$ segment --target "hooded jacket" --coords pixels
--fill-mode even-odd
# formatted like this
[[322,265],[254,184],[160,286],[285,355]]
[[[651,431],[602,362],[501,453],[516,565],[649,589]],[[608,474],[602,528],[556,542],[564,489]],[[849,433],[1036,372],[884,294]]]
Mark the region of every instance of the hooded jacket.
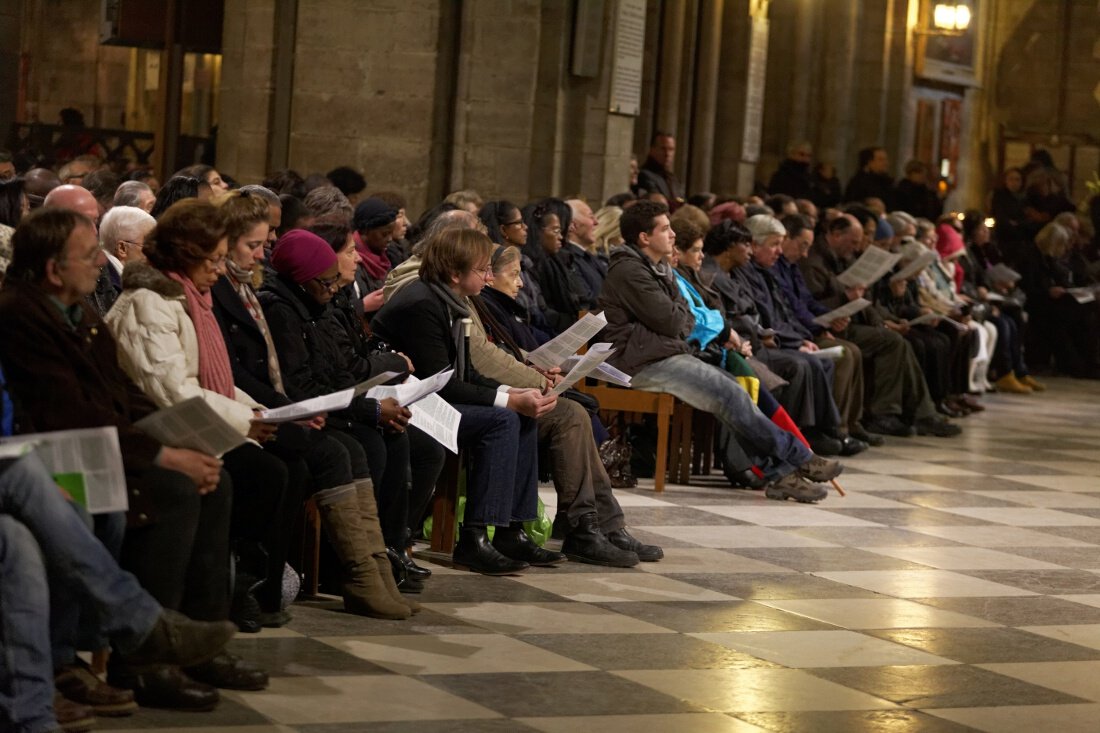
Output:
[[625,245],[612,253],[607,277],[599,300],[608,324],[600,337],[614,345],[615,351],[608,362],[628,374],[633,374],[647,365],[679,354],[692,353],[693,348],[686,340],[693,330],[694,320],[687,302],[683,299],[667,265],[654,263],[635,246]]

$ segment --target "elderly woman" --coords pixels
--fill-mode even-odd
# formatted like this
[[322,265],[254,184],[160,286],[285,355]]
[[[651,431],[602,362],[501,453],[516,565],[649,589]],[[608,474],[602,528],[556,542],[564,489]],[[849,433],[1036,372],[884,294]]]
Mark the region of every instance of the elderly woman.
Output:
[[525,276],[523,288],[514,296],[517,304],[526,311],[528,319],[538,338],[546,341],[557,331],[546,319],[547,305],[539,284],[532,274],[535,264],[530,254],[524,250],[528,240],[528,225],[520,209],[508,200],[488,201],[477,215],[485,226],[489,237],[495,244],[520,248],[520,267]]
[[[468,362],[461,320],[471,317],[467,297],[479,294],[492,274],[490,259],[493,243],[486,235],[471,229],[449,229],[426,244],[417,282],[410,282],[390,298],[374,319],[374,335],[409,355],[420,371],[428,375],[455,365],[455,374],[439,394],[463,415],[458,430],[458,443],[470,453],[471,467],[468,473],[465,517],[453,555],[454,566],[490,575],[516,574],[531,565],[551,566],[564,562],[566,556],[540,548],[525,534],[522,524],[536,516],[538,464],[538,432],[535,418],[555,408],[556,396],[542,394],[536,389],[510,389],[478,374]],[[487,527],[496,526],[496,533],[490,545]]]
[[156,220],[142,209],[132,206],[115,206],[104,215],[100,223],[99,232],[100,245],[107,257],[109,265],[108,274],[115,286],[121,288],[121,276],[126,263],[132,261],[142,262],[146,259],[142,251],[146,237],[156,225]]
[[[229,244],[225,275],[212,288],[214,311],[226,342],[236,384],[271,407],[290,404],[271,330],[253,287],[254,276],[261,274],[270,218],[268,199],[243,190],[226,193],[218,202],[225,224]],[[267,444],[267,449],[294,464],[300,456],[308,470],[311,489],[319,506],[346,503],[350,514],[363,503],[367,517],[358,523],[373,527],[378,523],[366,454],[356,440],[319,419],[308,426],[282,425],[276,440]],[[386,593],[375,596],[377,584],[348,585],[348,611],[394,618],[407,618],[415,604],[405,602],[392,582],[385,582],[389,575],[389,561],[372,560],[378,568]],[[290,619],[278,610],[282,564],[270,563],[267,582],[256,595],[265,614],[264,625],[277,626]],[[371,556],[362,532],[354,532],[354,522],[325,522],[334,546],[349,548],[345,553]],[[276,531],[276,537],[285,545],[301,504],[290,498],[288,510],[280,515],[287,523]],[[356,600],[356,588],[362,588],[366,603]]]
[[[210,289],[223,271],[227,248],[221,215],[211,203],[191,199],[172,206],[146,240],[144,250],[148,263],[133,263],[127,268],[123,283],[124,290],[105,321],[118,343],[120,365],[141,389],[160,407],[168,407],[198,396],[249,442],[225,454],[223,460],[234,486],[231,532],[240,553],[261,554],[271,540],[269,529],[280,524],[279,510],[285,494],[303,490],[291,484],[292,473],[285,463],[259,446],[274,437],[276,427],[257,420],[260,404],[234,386],[225,344],[211,309]],[[213,685],[237,689],[261,689],[268,684],[265,673],[230,657],[220,667]],[[246,603],[234,607],[231,618],[250,630],[256,619],[240,617]]]

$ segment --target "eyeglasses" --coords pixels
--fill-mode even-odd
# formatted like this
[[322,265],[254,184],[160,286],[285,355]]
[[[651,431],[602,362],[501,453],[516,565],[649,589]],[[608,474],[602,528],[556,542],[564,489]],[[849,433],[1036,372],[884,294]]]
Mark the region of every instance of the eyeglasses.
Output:
[[555,235],[560,236],[562,232],[562,228],[559,226],[551,227],[546,229],[545,231],[551,234]]
[[502,225],[503,227],[520,226],[524,225],[524,221],[522,218],[517,220],[505,223]]
[[204,259],[208,267],[214,270],[218,270],[225,266],[227,259],[226,255],[216,258],[206,257]]
[[474,268],[472,271],[480,275],[482,279],[487,281],[493,274],[492,264],[491,263],[481,268]]
[[339,274],[331,278],[323,278],[319,277],[313,278],[313,281],[319,284],[326,290],[333,290],[339,281]]

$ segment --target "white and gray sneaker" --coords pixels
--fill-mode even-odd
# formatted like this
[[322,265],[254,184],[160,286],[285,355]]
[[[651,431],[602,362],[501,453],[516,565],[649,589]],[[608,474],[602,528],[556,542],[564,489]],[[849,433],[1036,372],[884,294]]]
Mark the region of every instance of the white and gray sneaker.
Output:
[[796,472],[787,475],[765,487],[766,498],[778,500],[792,499],[801,503],[814,503],[826,498],[828,492],[824,486],[810,482]]

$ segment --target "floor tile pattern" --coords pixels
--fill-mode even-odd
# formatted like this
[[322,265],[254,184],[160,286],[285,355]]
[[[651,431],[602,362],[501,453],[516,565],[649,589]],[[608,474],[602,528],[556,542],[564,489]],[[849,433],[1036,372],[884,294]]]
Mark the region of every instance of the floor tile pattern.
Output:
[[[959,439],[901,438],[847,461],[841,483],[849,493],[812,506],[770,501],[758,493],[728,489],[716,473],[655,495],[650,481],[619,495],[636,536],[665,546],[666,559],[625,572],[572,564],[511,578],[484,578],[434,564],[419,616],[404,622],[375,621],[344,614],[335,600],[298,602],[289,627],[234,639],[232,650],[268,668],[272,686],[262,693],[225,693],[218,711],[193,715],[141,709],[133,718],[100,720],[99,730],[280,733],[577,731],[626,732],[873,731],[924,732],[1100,731],[1100,384],[1053,380],[1045,395],[986,397],[987,412],[961,420],[965,432]],[[553,512],[552,487],[539,490]]]

